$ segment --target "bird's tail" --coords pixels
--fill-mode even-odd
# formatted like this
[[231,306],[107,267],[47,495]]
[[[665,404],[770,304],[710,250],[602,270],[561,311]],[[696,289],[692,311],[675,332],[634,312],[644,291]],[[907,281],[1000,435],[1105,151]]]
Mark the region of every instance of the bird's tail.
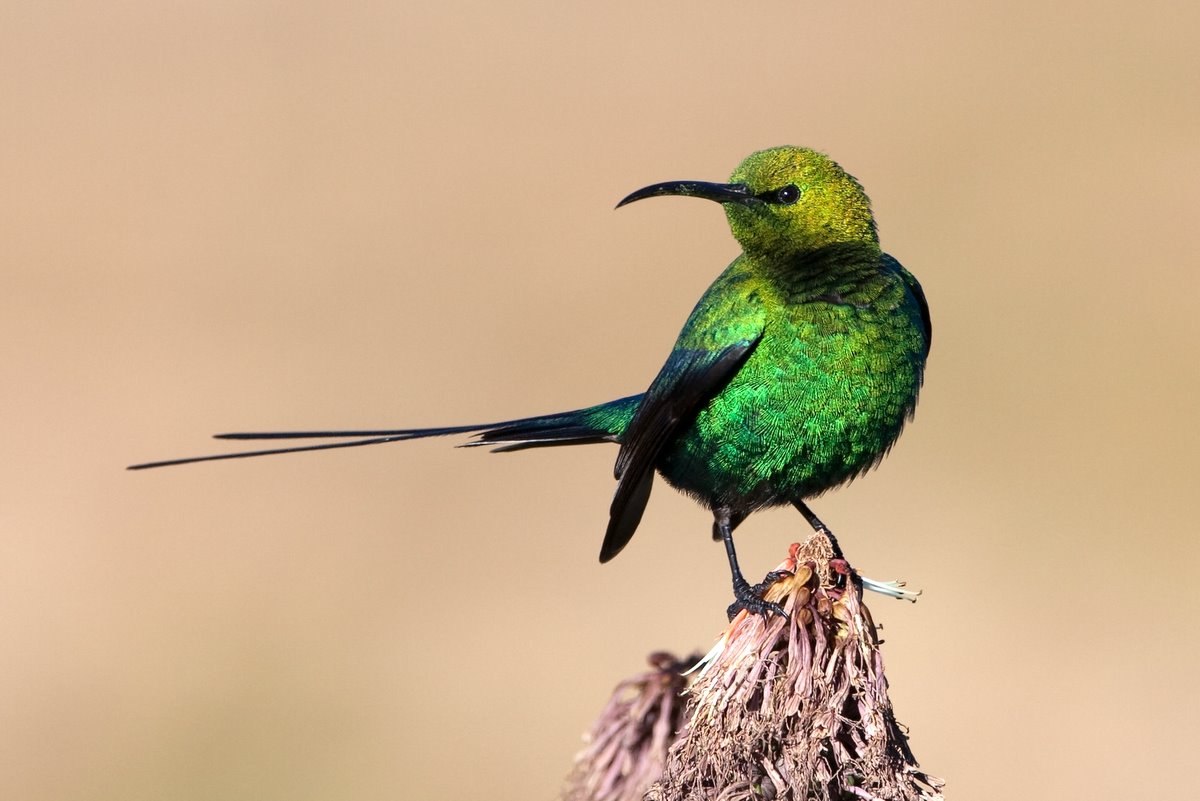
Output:
[[579,410],[487,424],[412,429],[273,432],[239,432],[214,435],[219,440],[255,440],[336,439],[340,441],[162,460],[131,465],[127,469],[138,470],[192,463],[361,446],[456,434],[472,434],[476,437],[463,446],[494,446],[495,451],[513,451],[527,448],[619,441],[641,400],[640,394]]

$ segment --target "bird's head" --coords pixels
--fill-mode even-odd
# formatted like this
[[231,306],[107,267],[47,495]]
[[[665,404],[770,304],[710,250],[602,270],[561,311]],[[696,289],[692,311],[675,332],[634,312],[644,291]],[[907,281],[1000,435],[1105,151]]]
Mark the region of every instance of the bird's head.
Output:
[[734,236],[748,254],[786,255],[810,251],[827,245],[852,242],[879,246],[869,201],[858,182],[829,157],[810,149],[785,146],[754,152],[736,168],[727,184],[692,181],[676,181],[652,185],[636,191],[622,200],[617,207],[648,197],[674,195],[705,198],[719,202],[724,206]]

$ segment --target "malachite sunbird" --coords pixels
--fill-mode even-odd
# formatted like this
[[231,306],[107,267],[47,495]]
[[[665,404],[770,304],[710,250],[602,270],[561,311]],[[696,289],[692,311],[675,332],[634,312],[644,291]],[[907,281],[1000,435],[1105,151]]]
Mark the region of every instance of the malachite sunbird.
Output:
[[829,532],[805,502],[867,471],[882,460],[914,412],[931,341],[931,322],[921,284],[896,259],[882,251],[869,201],[860,184],[829,157],[807,148],[779,147],[750,154],[734,171],[729,182],[674,181],[645,187],[625,197],[617,207],[650,197],[675,195],[713,200],[723,205],[733,234],[743,251],[700,297],[658,375],[644,393],[577,410],[495,423],[437,428],[219,434],[221,440],[349,439],[343,441],[143,463],[130,469],[375,444],[449,434],[475,434],[469,445],[495,445],[498,452],[568,444],[617,443],[616,488],[599,559],[604,563],[617,555],[633,536],[648,500],[655,472],[713,512],[713,537],[725,543],[738,609],[781,612],[744,579],[736,559],[732,532],[749,514],[764,507],[793,504],[816,530]]

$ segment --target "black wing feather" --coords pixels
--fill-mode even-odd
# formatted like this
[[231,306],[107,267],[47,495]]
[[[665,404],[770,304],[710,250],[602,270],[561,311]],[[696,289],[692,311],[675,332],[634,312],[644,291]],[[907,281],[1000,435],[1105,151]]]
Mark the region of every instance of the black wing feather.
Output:
[[691,422],[700,408],[725,386],[741,367],[761,338],[761,332],[754,338],[737,342],[718,351],[679,349],[674,351],[645,395],[623,437],[614,472],[619,481],[610,510],[610,520],[600,554],[600,562],[607,562],[617,555],[631,539],[640,521],[650,494],[655,468],[664,448],[683,426]]

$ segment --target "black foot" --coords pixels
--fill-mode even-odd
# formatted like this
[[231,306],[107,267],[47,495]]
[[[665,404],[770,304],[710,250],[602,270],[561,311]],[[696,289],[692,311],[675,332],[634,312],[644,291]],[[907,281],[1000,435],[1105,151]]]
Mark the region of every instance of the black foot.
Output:
[[771,585],[781,578],[792,574],[788,571],[773,571],[767,575],[762,583],[752,586],[739,576],[734,581],[734,589],[735,601],[727,608],[727,614],[730,621],[740,611],[744,609],[747,613],[761,615],[765,617],[770,613],[778,614],[786,621],[790,621],[790,617],[779,604],[765,601],[762,596]]

